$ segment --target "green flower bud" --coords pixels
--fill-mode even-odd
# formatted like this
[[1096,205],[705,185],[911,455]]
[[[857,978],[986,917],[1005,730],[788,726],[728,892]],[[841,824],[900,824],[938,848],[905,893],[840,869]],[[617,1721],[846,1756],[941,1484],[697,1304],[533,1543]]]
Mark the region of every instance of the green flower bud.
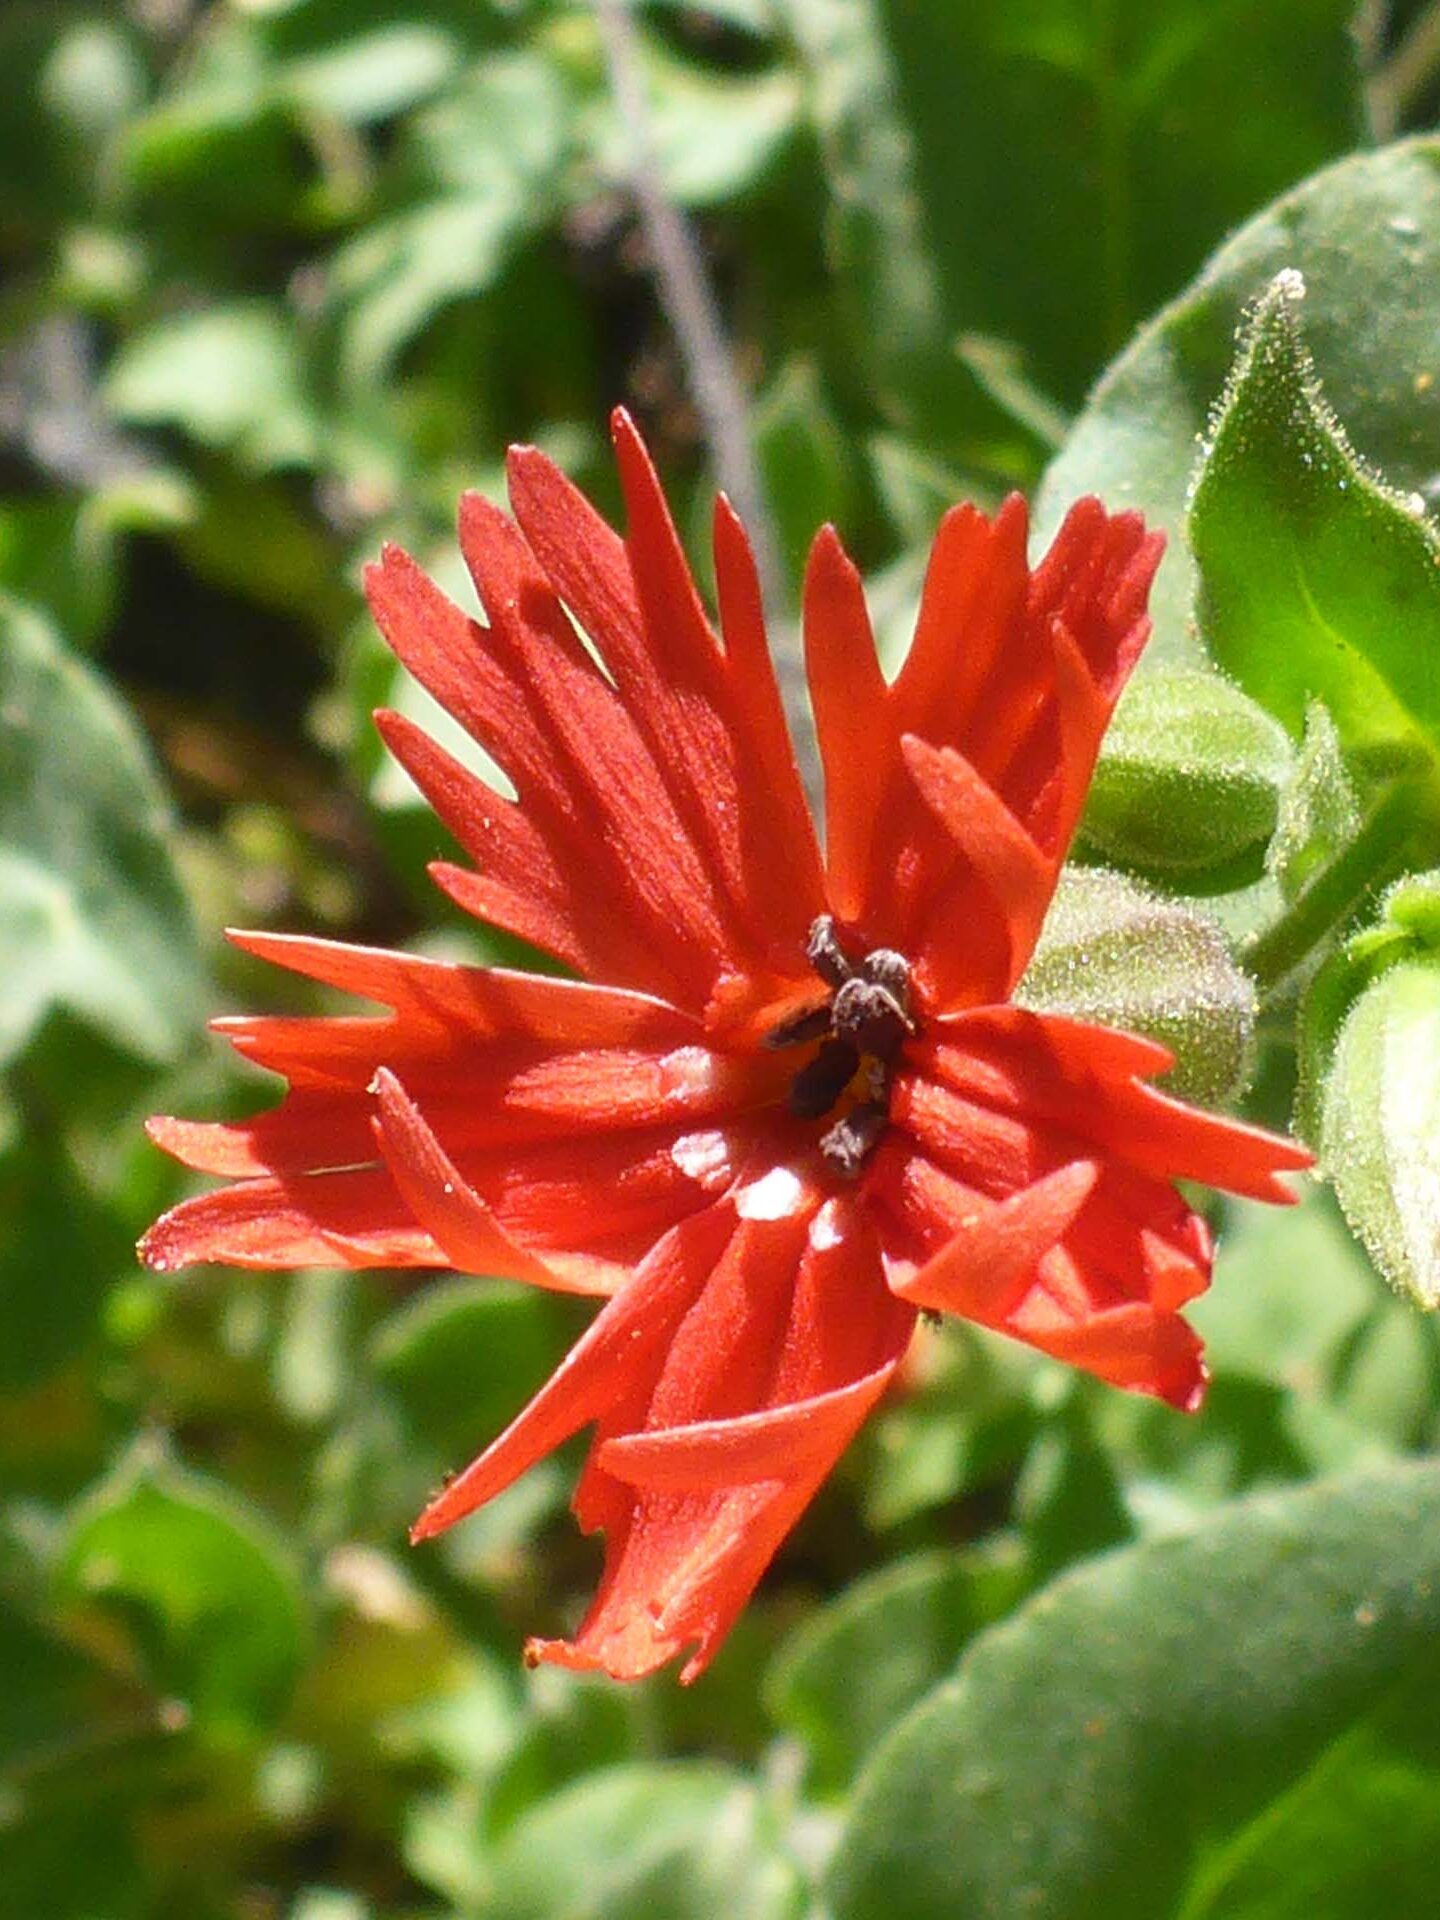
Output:
[[1305,995],[1299,1028],[1301,1083],[1296,1122],[1319,1149],[1322,1173],[1332,1182],[1350,1227],[1390,1283],[1428,1309],[1440,1307],[1440,876],[1440,870],[1403,877],[1388,890],[1375,923],[1350,938],[1321,968]]
[[1281,794],[1291,778],[1293,751],[1284,729],[1236,687],[1212,672],[1192,668],[1159,667],[1136,678],[1118,705],[1095,775],[1084,820],[1085,837],[1110,858],[1154,874],[1181,875],[1225,867],[1248,854],[1258,855],[1276,827]]
[[1366,989],[1392,968],[1419,958],[1440,965],[1440,870],[1402,877],[1385,892],[1376,921],[1354,934],[1324,962],[1308,986],[1301,1004],[1297,1031],[1299,1076],[1296,1121],[1297,1131],[1313,1145],[1320,1141],[1328,1078],[1346,1019]]
[[1440,952],[1391,965],[1357,997],[1341,1026],[1323,1092],[1320,1137],[1321,1160],[1349,1223],[1384,1277],[1428,1310],[1440,1307]]
[[1099,868],[1069,868],[1063,875],[1035,953],[1015,996],[1024,1005],[1138,1033],[1172,1049],[1177,1063],[1165,1080],[1168,1090],[1204,1105],[1219,1106],[1242,1090],[1251,1066],[1256,1000],[1253,984],[1232,959],[1222,932],[1206,915],[1157,897],[1120,875]]

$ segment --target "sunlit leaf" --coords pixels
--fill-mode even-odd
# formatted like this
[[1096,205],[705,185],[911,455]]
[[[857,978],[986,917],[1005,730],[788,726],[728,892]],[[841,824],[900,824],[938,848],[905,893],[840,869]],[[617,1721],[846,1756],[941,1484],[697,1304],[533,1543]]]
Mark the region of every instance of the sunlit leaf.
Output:
[[108,402],[115,415],[130,424],[176,426],[204,446],[226,448],[259,470],[307,462],[316,450],[317,424],[306,391],[306,378],[293,315],[262,301],[225,304],[158,322],[124,345],[105,382]]
[[1278,276],[1255,309],[1214,427],[1190,507],[1189,535],[1201,578],[1196,610],[1203,639],[1217,663],[1298,735],[1310,700],[1323,700],[1348,756],[1384,767],[1425,759],[1440,773],[1440,684],[1433,667],[1440,645],[1440,539],[1411,502],[1390,493],[1362,467],[1315,386],[1313,367],[1299,334],[1304,283],[1292,273]]
[[[1117,1552],[1042,1592],[1010,1621],[975,1640],[954,1677],[904,1721],[864,1777],[830,1883],[838,1920],[941,1920],[1020,1910],[1041,1920],[1175,1912],[1194,1920],[1233,1913],[1226,1890],[1294,1855],[1293,1819],[1319,1857],[1344,1861],[1340,1894],[1325,1893],[1327,1917],[1423,1909],[1433,1882],[1434,1831],[1428,1822],[1386,1828],[1386,1846],[1348,1853],[1357,1804],[1379,1792],[1388,1770],[1404,1805],[1434,1792],[1440,1745],[1432,1715],[1418,1727],[1404,1705],[1434,1692],[1440,1605],[1440,1468],[1422,1462],[1235,1505],[1190,1534]],[[1347,1783],[1331,1802],[1322,1787],[1327,1775]]]
[[1182,536],[1188,489],[1211,410],[1224,387],[1243,311],[1283,268],[1296,268],[1305,276],[1305,336],[1327,399],[1358,453],[1384,474],[1391,487],[1424,492],[1440,469],[1440,381],[1436,377],[1431,317],[1440,289],[1440,141],[1420,139],[1346,159],[1315,176],[1252,219],[1215,254],[1192,285],[1145,327],[1105,374],[1046,476],[1037,505],[1037,539],[1049,535],[1072,500],[1092,491],[1111,507],[1136,506],[1171,536],[1151,600],[1157,629],[1146,658],[1204,658],[1188,623],[1195,592],[1195,572]]

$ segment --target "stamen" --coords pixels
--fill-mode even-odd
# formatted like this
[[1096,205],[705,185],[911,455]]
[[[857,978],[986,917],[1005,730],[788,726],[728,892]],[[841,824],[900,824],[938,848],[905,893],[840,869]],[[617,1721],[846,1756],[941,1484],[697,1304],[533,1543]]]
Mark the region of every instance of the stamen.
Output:
[[893,1073],[905,1038],[918,1030],[910,1012],[910,969],[903,955],[893,949],[875,948],[856,964],[843,949],[831,914],[817,916],[809,931],[805,953],[813,969],[832,991],[826,1003],[790,1014],[765,1036],[764,1045],[776,1049],[823,1039],[817,1053],[793,1076],[788,1095],[789,1108],[798,1118],[817,1119],[833,1111],[857,1079],[860,1096],[821,1137],[818,1148],[827,1164],[844,1179],[855,1179],[888,1125]]
[[823,1135],[819,1143],[821,1155],[832,1169],[846,1179],[857,1179],[865,1160],[881,1138],[889,1122],[888,1105],[873,1101],[865,1101],[858,1104]]
[[806,949],[807,958],[814,971],[833,989],[838,989],[852,977],[854,971],[838,940],[833,915],[823,914],[815,919],[809,931]]
[[901,953],[893,949],[875,948],[866,956],[861,969],[864,978],[887,992],[908,1017],[910,978],[910,965]]
[[887,1061],[894,1059],[910,1026],[907,1015],[886,988],[856,976],[845,983],[836,994],[831,1013],[833,1028],[837,1034],[851,1041],[860,1052]]
[[831,1005],[828,1001],[790,1015],[765,1035],[762,1044],[769,1050],[777,1050],[816,1039],[829,1032],[831,1024]]
[[815,1057],[798,1071],[791,1083],[788,1099],[791,1112],[800,1118],[817,1119],[832,1109],[857,1071],[860,1063],[857,1049],[846,1040],[831,1037],[824,1042]]

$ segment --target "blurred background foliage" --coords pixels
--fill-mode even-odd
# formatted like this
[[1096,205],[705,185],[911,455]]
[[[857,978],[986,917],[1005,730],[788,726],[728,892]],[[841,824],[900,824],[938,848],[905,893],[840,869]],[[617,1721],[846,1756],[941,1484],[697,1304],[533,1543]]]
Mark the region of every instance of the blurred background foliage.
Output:
[[[304,991],[222,946],[223,923],[256,923],[485,957],[509,951],[447,907],[423,877],[444,838],[369,728],[381,701],[447,726],[399,675],[362,613],[358,567],[394,537],[460,593],[451,517],[462,487],[499,493],[505,443],[540,442],[613,511],[604,415],[621,400],[644,422],[700,567],[712,475],[690,376],[665,317],[595,14],[565,0],[11,0],[0,15],[0,1880],[0,1912],[49,1920],[614,1920],[812,1913],[861,1765],[970,1640],[1071,1564],[1128,1541],[1165,1542],[1241,1493],[1399,1461],[1438,1438],[1440,1354],[1433,1327],[1388,1296],[1323,1195],[1290,1216],[1227,1218],[1220,1284],[1199,1310],[1217,1379],[1200,1419],[1125,1399],[965,1328],[924,1335],[910,1379],[808,1514],[709,1677],[685,1693],[668,1676],[630,1691],[518,1666],[520,1638],[573,1625],[596,1564],[563,1511],[574,1462],[548,1462],[456,1535],[411,1555],[403,1531],[430,1487],[503,1424],[581,1324],[568,1304],[492,1282],[336,1275],[140,1274],[133,1237],[181,1188],[139,1131],[147,1111],[248,1111],[267,1096],[202,1037],[207,1011],[299,1004]],[[1253,275],[1190,302],[1066,436],[1101,370],[1237,225],[1330,160],[1433,123],[1440,96],[1440,14],[1377,0],[1011,0],[650,0],[633,11],[654,170],[695,227],[741,378],[778,562],[772,596],[782,645],[810,533],[833,518],[868,572],[885,643],[901,645],[938,511],[1071,471],[1127,475],[1156,355],[1176,351],[1191,412],[1169,415],[1168,485],[1127,494],[1171,519]],[[1355,1742],[1417,1810],[1407,1860],[1434,1859],[1435,1739],[1354,1709],[1235,1800],[1234,1834],[1272,1814],[1239,1879],[1167,1860],[1096,1912],[1160,1914],[1288,1914],[1285,1863],[1342,1840],[1370,1788]],[[1237,690],[1226,721],[1252,770],[1241,840],[1187,854],[1189,876],[1153,870],[1127,783],[1133,741],[1183,711],[1196,665],[1178,586],[1154,724],[1133,712],[1107,761],[1089,843],[1161,889],[1215,894],[1237,845],[1256,873],[1294,777],[1294,749]],[[844,1915],[890,1912],[906,1871],[864,1836],[905,1826],[890,1774],[863,1795],[832,1896]],[[1419,391],[1384,445],[1420,487],[1440,468],[1440,433]],[[1184,1561],[1137,1561],[1143,1619],[1190,1618]],[[1292,1069],[1262,1023],[1254,1111],[1284,1124]],[[1408,1538],[1429,1507],[1375,1503],[1376,1553]],[[1339,1789],[1293,1803],[1294,1781],[1347,1739]],[[991,1862],[1000,1913],[1073,1910],[1021,1904],[1023,1862]],[[1241,1530],[1221,1544],[1260,1580],[1275,1543]],[[1395,1686],[1421,1655],[1397,1628],[1374,1670]],[[1151,1699],[1154,1676],[1117,1665],[1110,1700]]]

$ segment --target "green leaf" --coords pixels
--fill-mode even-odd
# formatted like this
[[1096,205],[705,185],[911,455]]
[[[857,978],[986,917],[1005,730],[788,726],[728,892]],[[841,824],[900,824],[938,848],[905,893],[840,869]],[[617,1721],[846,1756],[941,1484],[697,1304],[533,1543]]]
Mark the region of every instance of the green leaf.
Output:
[[[1036,1920],[1096,1920],[1180,1913],[1187,1920],[1233,1915],[1224,1890],[1307,1831],[1316,1861],[1343,1858],[1347,1905],[1324,1901],[1325,1916],[1373,1916],[1398,1890],[1394,1911],[1424,1912],[1433,1888],[1433,1829],[1386,1828],[1384,1845],[1343,1857],[1337,1850],[1354,1831],[1353,1803],[1377,1789],[1358,1764],[1366,1745],[1407,1777],[1399,1803],[1408,1805],[1440,1758],[1433,1714],[1422,1736],[1391,1704],[1431,1698],[1440,1670],[1440,1466],[1421,1462],[1229,1506],[1192,1533],[1123,1550],[1066,1577],[973,1643],[954,1677],[903,1722],[864,1775],[830,1880],[836,1920],[950,1920],[1022,1912]],[[1350,1785],[1327,1811],[1324,1781],[1348,1772]]]
[[1440,958],[1394,964],[1359,996],[1341,1026],[1323,1088],[1320,1141],[1321,1161],[1351,1225],[1381,1272],[1420,1306],[1440,1308]]
[[925,221],[951,326],[1026,342],[1040,387],[1065,402],[1079,399],[1097,366],[1120,347],[1140,320],[1179,287],[1213,245],[1253,208],[1354,143],[1361,126],[1349,0],[1270,0],[1263,8],[1231,2],[1198,8],[1189,0],[1116,0],[1107,6],[1076,6],[1073,0],[971,0],[963,6],[882,0],[876,9],[895,65]]
[[[309,181],[302,148],[296,140],[291,109],[256,20],[233,14],[212,17],[188,49],[192,57],[171,63],[164,86],[146,111],[124,123],[118,144],[119,172],[126,186],[144,196],[147,211],[162,213],[160,224],[182,231],[186,252],[204,258],[215,237],[212,225],[217,219],[232,251],[236,233],[293,221],[301,212]],[[233,251],[226,257],[233,273]]]
[[429,95],[457,70],[462,50],[441,27],[416,20],[399,22],[356,34],[327,48],[288,59],[280,70],[279,86],[303,112],[333,116],[352,124],[364,124],[392,116]]
[[0,1159],[0,1217],[12,1223],[0,1244],[0,1389],[20,1392],[41,1382],[84,1346],[94,1329],[106,1294],[115,1278],[133,1266],[132,1234],[89,1190],[67,1152],[34,1130]]
[[1231,958],[1220,929],[1202,913],[1156,897],[1128,879],[1100,868],[1067,868],[1051,906],[1037,948],[1015,996],[1023,1004],[1146,1035],[1174,1051],[1177,1064],[1164,1079],[1168,1089],[1200,1104],[1217,1105],[1236,1094],[1249,1075],[1256,1008],[1254,986]]
[[1403,501],[1365,471],[1321,398],[1299,330],[1298,307],[1305,290],[1297,272],[1278,275],[1253,312],[1192,498],[1188,532],[1201,577],[1197,609],[1203,639],[1219,664],[1298,736],[1311,699],[1323,700],[1349,759],[1384,769],[1428,760],[1432,779],[1440,779],[1440,680],[1434,666],[1440,647],[1440,538],[1411,501]]
[[[674,57],[649,41],[641,43],[643,77],[647,96],[650,155],[669,196],[682,205],[705,207],[741,196],[773,168],[798,127],[802,91],[797,74],[782,64],[751,74],[733,74]],[[630,181],[634,163],[631,133],[607,101],[596,144],[598,165],[614,182]]]
[[442,308],[457,300],[473,299],[493,286],[522,240],[558,209],[561,178],[573,135],[569,98],[553,64],[520,50],[479,63],[460,85],[417,115],[406,127],[407,165],[430,189],[406,210],[361,228],[334,258],[332,296],[341,322],[340,371],[350,387],[362,392],[388,372],[399,355]]
[[1026,1586],[1026,1564],[1013,1538],[964,1552],[920,1554],[859,1579],[836,1599],[804,1620],[782,1647],[766,1679],[766,1705],[777,1724],[805,1742],[811,1761],[807,1784],[814,1792],[835,1793],[848,1786],[890,1727],[953,1667],[956,1658],[974,1634],[1009,1610]]
[[784,17],[806,66],[807,103],[830,193],[825,238],[841,318],[881,410],[931,444],[944,443],[946,425],[973,384],[949,350],[956,323],[945,308],[932,261],[916,181],[913,136],[905,117],[895,65],[876,0],[785,0]]
[[485,1784],[484,1832],[492,1843],[510,1830],[518,1818],[542,1799],[602,1769],[628,1761],[640,1750],[639,1724],[643,1716],[643,1698],[614,1686],[605,1675],[575,1675],[556,1668],[541,1668],[528,1679],[525,1717],[510,1749]]
[[105,384],[105,398],[112,412],[127,424],[177,426],[202,446],[227,449],[257,470],[309,463],[318,448],[318,425],[310,404],[294,316],[269,301],[252,300],[217,305],[159,321],[127,342],[113,362]]
[[113,1475],[88,1495],[72,1515],[55,1571],[57,1597],[66,1608],[95,1610],[129,1631],[141,1669],[154,1689],[182,1700],[199,1727],[224,1736],[268,1724],[283,1710],[308,1644],[308,1623],[298,1579],[283,1549],[254,1513],[216,1486],[177,1467],[149,1442],[141,1441]]
[[1181,884],[1186,876],[1220,867],[1261,850],[1274,831],[1293,756],[1286,734],[1266,712],[1218,675],[1180,667],[1162,667],[1131,682],[1106,735],[1084,815],[1084,836],[1109,858]]
[[165,799],[133,722],[95,674],[68,655],[40,618],[0,603],[0,1022],[0,1065],[17,1054],[51,1008],[62,1005],[94,1024],[119,1045],[151,1059],[171,1059],[193,1035],[205,995],[194,931],[167,845],[170,825]]
[[519,1821],[493,1856],[493,1879],[485,1905],[487,1920],[645,1920],[658,1913],[670,1920],[712,1920],[724,1913],[758,1920],[799,1920],[806,1906],[799,1874],[769,1842],[757,1794],[738,1775],[711,1763],[681,1762],[668,1765],[636,1764],[598,1773],[545,1801]]
[[[1319,1912],[1336,1920],[1369,1920],[1378,1912],[1422,1912],[1434,1888],[1425,1864],[1440,1852],[1440,1738],[1435,1723],[1433,1690],[1412,1680],[1399,1682],[1270,1810],[1269,1817],[1222,1852],[1197,1883],[1177,1920],[1309,1920]],[[1375,1846],[1378,1834],[1402,1836],[1398,1845]]]
[[[1230,369],[1236,329],[1245,310],[1283,268],[1297,268],[1306,279],[1306,337],[1326,394],[1358,453],[1400,489],[1426,491],[1440,467],[1440,382],[1435,376],[1432,316],[1440,297],[1440,140],[1423,138],[1351,157],[1309,179],[1247,223],[1215,254],[1192,285],[1147,325],[1107,371],[1047,473],[1037,503],[1037,539],[1049,538],[1072,500],[1094,491],[1112,508],[1137,507],[1170,538],[1150,600],[1157,630],[1146,657],[1205,661],[1189,623],[1197,578],[1181,534],[1197,447]],[[1392,289],[1393,297],[1377,299],[1376,288]]]
[[548,1374],[556,1359],[559,1332],[552,1302],[534,1289],[499,1281],[456,1278],[436,1283],[390,1314],[377,1333],[371,1349],[371,1365],[400,1410],[412,1437],[453,1465],[465,1461],[504,1426]]

